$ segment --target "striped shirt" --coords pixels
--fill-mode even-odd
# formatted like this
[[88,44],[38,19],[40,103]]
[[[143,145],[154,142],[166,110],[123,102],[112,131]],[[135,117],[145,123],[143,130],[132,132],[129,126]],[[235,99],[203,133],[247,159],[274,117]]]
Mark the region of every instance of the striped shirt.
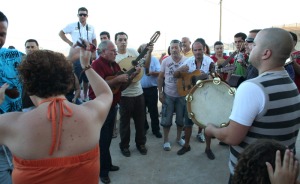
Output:
[[[254,106],[255,108],[255,104],[250,104],[249,101],[253,103],[263,101],[262,108],[255,111],[252,109],[247,110],[248,107],[244,107],[244,115],[233,115],[235,110],[233,106],[233,111],[230,117],[230,119],[239,123],[241,122],[235,120],[237,116],[243,116],[254,117],[253,121],[250,124],[240,123],[251,127],[243,141],[238,146],[230,146],[230,159],[229,168],[232,175],[234,172],[234,167],[237,163],[238,157],[243,150],[245,149],[247,145],[251,144],[257,140],[263,138],[276,140],[287,146],[291,149],[295,149],[295,144],[297,137],[300,124],[300,97],[296,86],[287,73],[284,69],[283,71],[266,72],[255,78],[242,83],[244,89],[255,85],[257,90],[262,90],[265,99],[260,99],[255,95],[250,92],[247,97],[248,99],[241,98],[235,99],[234,106],[237,103],[246,103],[242,101],[247,101],[250,108]],[[257,114],[251,114],[251,112],[257,112]],[[249,88],[247,90],[252,91]]]

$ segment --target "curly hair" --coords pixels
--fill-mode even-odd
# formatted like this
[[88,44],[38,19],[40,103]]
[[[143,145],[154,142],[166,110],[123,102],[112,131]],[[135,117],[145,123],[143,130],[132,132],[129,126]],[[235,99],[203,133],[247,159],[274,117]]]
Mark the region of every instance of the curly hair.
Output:
[[275,167],[275,163],[276,151],[279,150],[281,154],[281,158],[283,158],[286,148],[285,146],[275,140],[259,139],[255,143],[248,145],[244,152],[240,156],[237,164],[235,170],[232,181],[232,184],[270,184],[266,163],[267,161],[271,164],[274,169]]
[[20,78],[23,83],[24,88],[28,95],[35,95],[41,98],[47,98],[52,96],[63,95],[70,91],[74,82],[74,79],[72,69],[72,65],[70,61],[68,61],[64,55],[60,53],[48,50],[38,50],[29,54],[25,57],[21,63],[18,68],[20,74]]

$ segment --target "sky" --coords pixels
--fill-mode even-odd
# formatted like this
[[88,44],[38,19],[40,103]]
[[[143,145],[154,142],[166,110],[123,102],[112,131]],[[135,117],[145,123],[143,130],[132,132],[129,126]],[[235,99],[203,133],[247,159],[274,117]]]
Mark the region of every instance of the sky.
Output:
[[[219,41],[220,17],[220,0],[147,0],[110,0],[106,1],[96,0],[51,0],[46,1],[42,0],[11,0],[3,2],[0,9],[8,18],[9,22],[8,32],[5,47],[12,45],[16,47],[19,51],[25,52],[25,48],[24,44],[27,39],[36,39],[39,43],[40,47],[44,49],[48,49],[65,53],[69,50],[68,44],[61,40],[58,34],[68,23],[78,22],[77,12],[79,7],[87,7],[89,15],[87,22],[95,27],[98,44],[100,41],[99,32],[106,31],[110,32],[112,41],[116,32],[125,31],[128,35],[128,47],[137,49],[141,44],[149,42],[151,37],[156,31],[160,31],[161,34],[154,46],[154,50],[166,50],[171,40],[176,39],[181,40],[182,37],[189,37],[192,42],[197,38],[201,37],[205,39],[208,45],[213,45],[215,41]],[[283,1],[275,0],[222,0],[222,32],[221,41],[225,43],[232,43],[234,34],[241,32],[247,33],[253,29],[259,29],[288,24],[300,23],[300,0],[287,0]]]

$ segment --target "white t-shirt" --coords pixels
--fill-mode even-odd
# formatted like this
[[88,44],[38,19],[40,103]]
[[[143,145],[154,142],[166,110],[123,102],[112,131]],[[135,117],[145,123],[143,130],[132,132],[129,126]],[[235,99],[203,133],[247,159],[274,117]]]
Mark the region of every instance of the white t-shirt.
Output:
[[161,72],[165,73],[164,74],[165,79],[164,82],[164,93],[165,93],[169,96],[176,97],[180,97],[177,90],[177,79],[173,77],[174,72],[182,65],[187,58],[188,57],[182,56],[182,57],[180,61],[176,63],[172,58],[173,57],[169,56],[162,61],[161,68]]
[[233,108],[230,116],[229,119],[234,121],[242,125],[247,126],[251,126],[253,122],[257,115],[258,114],[264,109],[265,103],[265,95],[261,88],[256,84],[255,83],[244,81],[238,88],[235,95],[233,106]]
[[[200,70],[201,70],[205,73],[208,73],[209,71],[210,62],[211,63],[214,61],[211,58],[205,55],[203,55],[203,59],[202,64]],[[195,57],[193,56],[191,57],[190,57],[186,60],[185,61],[182,66],[187,65],[189,68],[188,72],[190,73],[196,70]]]
[[[138,82],[133,82],[124,90],[122,92],[121,96],[132,97],[138,96],[142,94],[143,92],[140,81],[136,81]],[[118,53],[116,57],[116,62],[118,63],[123,59],[124,59],[128,57],[138,57],[139,53],[135,50],[131,48],[127,48],[126,53],[124,54],[120,54]]]
[[[80,39],[78,38],[82,38],[86,40],[88,39],[89,42],[92,43],[92,40],[96,39],[96,36],[94,27],[92,25],[86,24],[84,27],[80,22],[79,25],[80,29],[78,29],[78,22],[74,23],[72,23],[66,26],[63,30],[64,33],[66,34],[70,34],[72,39],[73,44],[74,44]],[[88,31],[87,29],[88,27]]]

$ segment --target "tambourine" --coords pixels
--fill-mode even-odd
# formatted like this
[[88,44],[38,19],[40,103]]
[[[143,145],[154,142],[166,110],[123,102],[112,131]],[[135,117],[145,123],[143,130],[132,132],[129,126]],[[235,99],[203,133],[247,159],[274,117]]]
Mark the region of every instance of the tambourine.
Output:
[[189,118],[196,124],[204,129],[209,122],[219,127],[223,127],[228,125],[230,113],[231,114],[235,92],[235,88],[231,88],[229,85],[222,81],[218,78],[215,78],[211,80],[201,80],[197,81],[196,85],[191,89],[189,93],[186,97],[187,109]]

